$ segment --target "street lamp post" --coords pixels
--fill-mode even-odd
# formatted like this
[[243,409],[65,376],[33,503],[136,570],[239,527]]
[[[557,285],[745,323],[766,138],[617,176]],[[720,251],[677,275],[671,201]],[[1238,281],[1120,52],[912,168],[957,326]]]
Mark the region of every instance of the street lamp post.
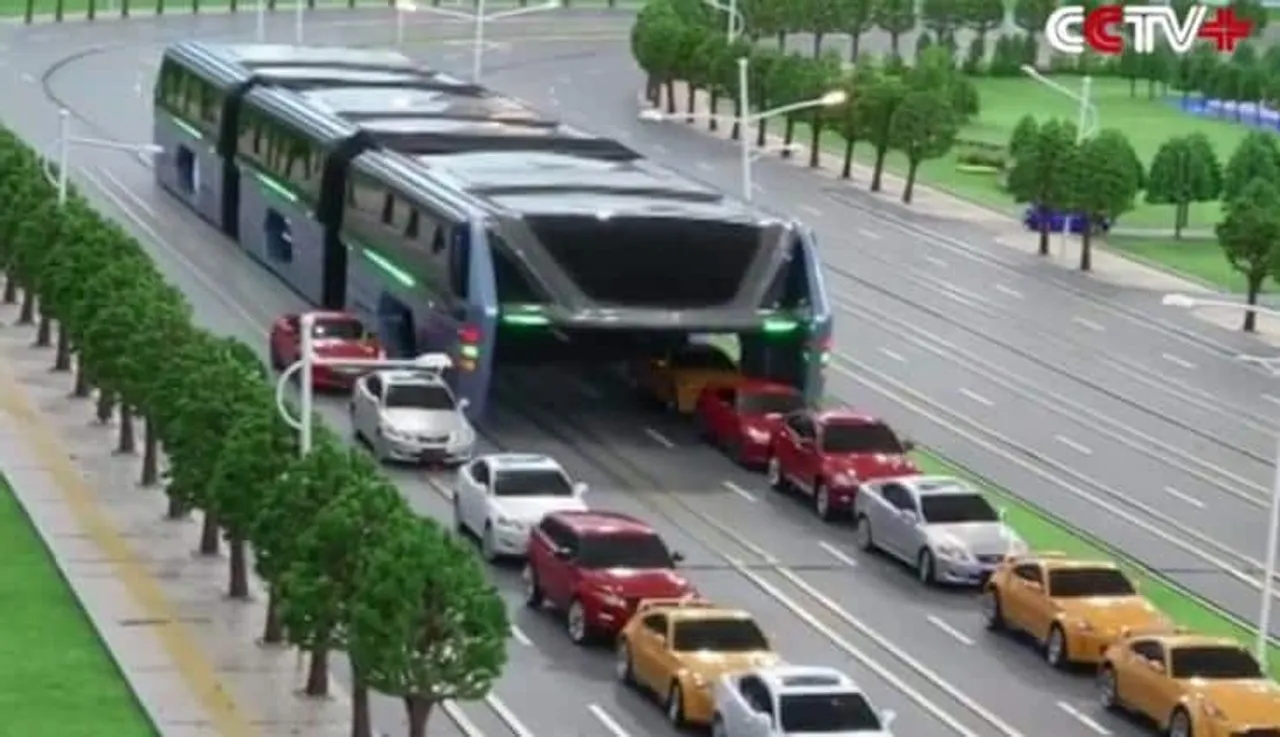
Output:
[[129,152],[136,154],[155,154],[163,152],[163,147],[153,144],[135,144],[99,139],[71,136],[71,115],[69,110],[63,108],[58,111],[58,131],[55,149],[57,172],[51,172],[48,167],[49,160],[45,157],[44,172],[47,179],[56,186],[58,206],[65,205],[68,196],[69,182],[70,154],[73,146],[81,146],[91,148]]
[[727,18],[726,39],[731,44],[736,40],[737,36],[745,30],[746,24],[745,19],[738,7],[738,0],[731,0],[725,5],[719,0],[703,0],[704,4],[716,10],[726,13]]
[[398,47],[403,46],[404,42],[406,18],[406,14],[415,12],[418,9],[416,3],[411,0],[395,0],[394,6],[395,12],[395,45]]
[[[1100,123],[1097,108],[1091,101],[1092,79],[1089,75],[1082,76],[1080,90],[1074,90],[1041,74],[1036,68],[1030,65],[1024,65],[1019,68],[1026,75],[1037,82],[1061,94],[1078,102],[1076,146],[1079,145],[1096,133]],[[1060,237],[1060,255],[1065,252],[1067,230],[1067,215],[1063,213],[1063,227]]]
[[[1268,666],[1272,602],[1275,589],[1274,585],[1280,545],[1280,434],[1278,434],[1267,530],[1260,608],[1258,617],[1255,655],[1265,670]],[[1180,294],[1168,294],[1163,298],[1162,305],[1189,309],[1200,307],[1218,307],[1265,314],[1280,317],[1280,311],[1266,307],[1222,300],[1202,299]],[[1280,376],[1280,369],[1276,364],[1280,359],[1242,355],[1237,358],[1246,362],[1258,364],[1269,370],[1273,376]]]
[[255,35],[256,42],[260,44],[265,43],[266,31],[266,0],[256,0],[255,11],[255,18],[256,22]]
[[414,6],[413,10],[473,22],[472,81],[478,84],[482,74],[486,27],[488,23],[514,17],[553,10],[563,7],[563,0],[551,0],[542,4],[512,9],[489,14],[485,13],[486,0],[477,0],[476,10],[472,12],[429,5]]

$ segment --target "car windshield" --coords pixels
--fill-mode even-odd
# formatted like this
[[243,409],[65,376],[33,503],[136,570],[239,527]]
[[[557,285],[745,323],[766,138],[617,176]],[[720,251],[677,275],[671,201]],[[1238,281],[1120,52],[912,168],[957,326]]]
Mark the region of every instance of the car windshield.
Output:
[[1249,652],[1239,647],[1225,646],[1191,646],[1172,649],[1171,660],[1172,669],[1171,677],[1177,679],[1203,678],[1208,679],[1257,679],[1263,677],[1258,663]]
[[802,398],[798,393],[776,392],[744,392],[740,394],[738,401],[738,412],[743,415],[787,414],[801,408],[803,404]]
[[673,559],[663,540],[655,534],[610,534],[586,535],[582,540],[577,562],[580,567],[590,569],[633,568],[638,569],[673,569]]
[[672,650],[676,652],[695,652],[699,651],[722,652],[752,652],[769,650],[768,640],[752,620],[743,618],[704,619],[700,618],[675,622],[673,629]]
[[385,406],[389,408],[412,408],[430,410],[451,410],[455,408],[454,400],[450,392],[442,386],[426,384],[393,384],[387,387],[385,398]]
[[785,695],[780,698],[780,723],[784,733],[827,733],[869,731],[881,730],[880,718],[861,693],[840,693],[800,694]]
[[822,451],[834,453],[885,454],[900,454],[905,451],[895,433],[884,423],[867,423],[833,422],[825,425],[822,438]]
[[505,497],[565,497],[574,495],[572,485],[561,471],[551,469],[523,469],[501,471],[496,476],[493,483],[494,496]]
[[315,322],[313,329],[313,338],[323,340],[363,340],[366,336],[366,332],[363,326],[359,321],[351,319],[323,319]]
[[974,522],[998,522],[999,516],[995,509],[978,493],[964,494],[948,493],[946,494],[926,494],[921,497],[921,513],[925,522],[937,524],[948,524]]
[[1123,573],[1118,570],[1109,568],[1067,568],[1059,570],[1051,570],[1049,574],[1049,595],[1059,598],[1100,597],[1122,597],[1136,594],[1132,584]]

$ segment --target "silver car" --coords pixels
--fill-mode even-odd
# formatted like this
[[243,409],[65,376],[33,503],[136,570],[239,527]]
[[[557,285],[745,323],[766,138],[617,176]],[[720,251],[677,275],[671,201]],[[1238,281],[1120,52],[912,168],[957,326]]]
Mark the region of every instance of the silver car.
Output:
[[370,445],[379,461],[458,464],[471,459],[477,437],[465,414],[467,399],[457,399],[446,382],[438,373],[412,370],[384,370],[366,374],[355,383],[350,404],[351,421],[356,438]]
[[921,583],[981,584],[1007,556],[1026,554],[1026,543],[1002,521],[1002,516],[981,493],[962,480],[940,476],[912,476],[877,480],[863,484],[854,500],[855,533],[859,544],[864,550],[880,550],[914,566]]

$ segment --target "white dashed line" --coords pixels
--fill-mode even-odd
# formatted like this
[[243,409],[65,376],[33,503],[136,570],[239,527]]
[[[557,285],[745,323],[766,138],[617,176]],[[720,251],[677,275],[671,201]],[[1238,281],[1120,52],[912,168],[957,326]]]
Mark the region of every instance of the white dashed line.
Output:
[[1265,393],[1261,395],[1261,398],[1274,404],[1280,405],[1280,397],[1273,395]]
[[934,615],[928,615],[927,620],[934,626],[966,646],[973,646],[975,641],[942,619]]
[[962,388],[958,390],[964,396],[977,403],[988,407],[994,405],[993,401],[977,393],[965,388]]
[[512,733],[516,737],[533,737],[532,731],[521,722],[508,706],[491,692],[482,699],[493,711]]
[[865,229],[858,229],[859,234],[864,237],[873,240],[879,240],[882,236],[875,232]]
[[644,428],[644,431],[651,439],[667,448],[674,448],[675,444],[659,432],[651,428]]
[[1162,358],[1176,365],[1185,369],[1192,369],[1196,368],[1195,364],[1179,357],[1168,353],[1163,353]]
[[815,207],[809,205],[801,204],[798,209],[814,217],[822,217],[823,214],[821,210]]
[[996,291],[1013,298],[1020,299],[1023,297],[1022,293],[1014,289],[1001,284],[997,284],[993,287]]
[[904,362],[907,360],[902,355],[886,348],[878,348],[879,352],[891,359],[900,362]]
[[1081,317],[1074,317],[1070,320],[1074,323],[1091,330],[1099,332],[1104,331],[1104,327],[1097,322]]
[[1110,735],[1111,732],[1091,717],[1084,713],[1074,706],[1064,701],[1060,701],[1056,703],[1060,709],[1078,721],[1083,725],[1098,735]]
[[1093,451],[1089,448],[1080,443],[1062,435],[1055,435],[1054,439],[1060,443],[1069,447],[1084,455],[1091,455]]
[[594,703],[587,706],[588,711],[604,726],[613,737],[630,737],[629,733],[625,731],[617,721],[600,706]]
[[923,258],[928,262],[933,265],[944,269],[947,265],[945,261],[939,258],[932,256],[924,256]]
[[714,167],[709,163],[705,161],[699,161],[695,164],[697,168],[702,171],[708,171],[706,172],[714,171]]
[[825,541],[820,541],[816,544],[826,552],[841,562],[850,567],[857,567],[858,563],[854,558],[836,546]]
[[28,73],[22,73],[21,76],[22,81],[31,84],[35,84],[36,80],[34,76]]
[[1188,504],[1201,509],[1205,508],[1205,503],[1170,486],[1165,486],[1163,490],[1168,494]]
[[728,490],[750,502],[757,502],[757,497],[732,481],[724,481],[723,486]]
[[531,646],[532,642],[528,636],[519,628],[516,625],[512,624],[510,628],[512,637],[523,646]]

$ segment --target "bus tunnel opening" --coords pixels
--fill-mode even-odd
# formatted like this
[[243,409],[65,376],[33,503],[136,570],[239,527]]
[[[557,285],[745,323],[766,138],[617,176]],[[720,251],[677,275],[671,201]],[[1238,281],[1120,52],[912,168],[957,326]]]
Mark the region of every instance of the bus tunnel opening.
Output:
[[293,239],[290,225],[287,218],[275,209],[269,209],[266,215],[264,226],[267,244],[268,257],[277,263],[291,263],[293,259]]
[[176,151],[175,162],[177,173],[177,184],[183,195],[190,197],[195,194],[198,175],[198,163],[194,153],[187,145],[179,145]]

